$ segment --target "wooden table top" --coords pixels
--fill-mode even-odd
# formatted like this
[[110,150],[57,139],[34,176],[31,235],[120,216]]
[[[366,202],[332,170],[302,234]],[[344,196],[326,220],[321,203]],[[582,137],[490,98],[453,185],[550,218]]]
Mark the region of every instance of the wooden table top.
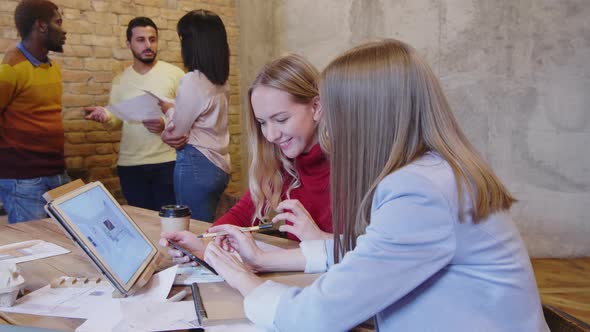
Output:
[[581,257],[583,258],[561,259],[533,259],[532,262],[542,302],[554,306],[583,321],[590,324],[590,257]]
[[[93,266],[86,254],[67,237],[59,224],[50,218],[41,220],[0,226],[0,245],[4,245],[28,240],[39,239],[54,243],[71,251],[71,253],[27,262],[19,263],[26,282],[26,291],[30,292],[46,286],[53,280],[62,276],[83,277],[100,276],[100,272]],[[63,330],[74,330],[85,321],[78,319],[51,317],[0,312],[0,325],[5,321],[11,324]],[[130,206],[123,206],[124,210],[129,214],[147,236],[166,257],[163,268],[172,264],[165,248],[161,248],[158,244],[160,237],[160,226],[157,212]],[[255,234],[256,238],[270,244],[284,248],[290,248],[299,247],[296,242],[281,238],[268,236],[261,234]],[[212,224],[191,219],[190,230],[195,233],[205,232]]]

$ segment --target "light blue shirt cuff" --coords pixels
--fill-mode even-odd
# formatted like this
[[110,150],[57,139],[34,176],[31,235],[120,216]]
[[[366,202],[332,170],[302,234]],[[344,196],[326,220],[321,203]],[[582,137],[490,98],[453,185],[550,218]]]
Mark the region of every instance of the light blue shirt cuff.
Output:
[[244,298],[244,309],[246,317],[255,324],[268,330],[275,330],[274,325],[274,319],[281,296],[291,287],[289,286],[268,280],[253,290]]
[[328,265],[327,261],[328,259],[326,251],[325,240],[311,240],[309,241],[301,241],[300,246],[301,250],[306,260],[305,273],[317,273],[326,272]]

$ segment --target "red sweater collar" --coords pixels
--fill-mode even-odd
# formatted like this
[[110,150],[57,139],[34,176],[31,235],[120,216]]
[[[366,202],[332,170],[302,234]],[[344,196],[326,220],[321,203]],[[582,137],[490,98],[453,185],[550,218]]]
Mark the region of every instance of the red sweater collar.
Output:
[[314,175],[320,173],[325,173],[325,171],[329,169],[329,164],[327,156],[321,149],[319,144],[315,144],[312,148],[308,153],[301,154],[295,158],[295,164],[300,176],[307,176]]

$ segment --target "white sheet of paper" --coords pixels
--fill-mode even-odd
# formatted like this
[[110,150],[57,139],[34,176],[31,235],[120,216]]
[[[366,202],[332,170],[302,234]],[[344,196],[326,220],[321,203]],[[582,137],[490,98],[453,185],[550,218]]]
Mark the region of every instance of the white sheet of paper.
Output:
[[81,332],[103,332],[113,331],[115,327],[121,321],[123,317],[121,305],[120,300],[109,307],[101,308],[94,315],[89,318],[74,331]]
[[69,253],[70,251],[53,243],[48,242],[41,240],[32,240],[0,246],[0,262],[5,263],[19,263],[44,258]]
[[167,296],[171,289],[176,275],[178,266],[173,266],[152,276],[149,282],[137,292],[131,296],[121,299],[125,302],[139,302],[149,300],[158,300],[162,301],[166,300]]
[[106,108],[121,120],[128,121],[139,121],[162,118],[163,114],[159,105],[158,104],[158,98],[148,94],[144,94],[139,96],[125,100],[119,103],[112,105],[108,105]]
[[196,315],[193,302],[191,301],[176,302],[154,301],[143,302],[121,303],[113,310],[91,318],[77,328],[76,331],[81,332],[96,332],[111,331],[115,332],[148,331],[160,331],[184,329],[200,327],[196,320]]
[[172,103],[174,102],[174,100],[163,96],[158,95],[155,93],[151,91],[143,89],[141,89],[141,90],[157,99],[165,102]]
[[177,267],[173,266],[154,275],[148,283],[136,294],[123,299],[112,298],[113,287],[109,284],[105,283],[99,286],[83,288],[52,288],[48,285],[17,300],[13,307],[1,307],[0,311],[72,318],[89,318],[98,315],[103,316],[105,312],[113,312],[109,308],[116,306],[121,302],[127,303],[134,302],[142,303],[146,301],[165,301],[173,282]]
[[[105,312],[103,317],[94,317],[88,320],[76,329],[77,332],[109,332],[161,331],[199,327],[196,321],[196,316],[193,301],[183,301],[181,302],[165,302],[133,303],[132,305],[120,307],[112,307],[110,312]],[[206,328],[206,332],[261,332],[266,330],[256,326],[252,323],[236,323],[234,324],[229,324],[210,326]]]
[[1,307],[0,311],[30,314],[45,316],[76,318],[87,318],[91,316],[93,311],[100,310],[113,304],[112,293],[114,289],[110,284],[104,284],[106,285],[87,288],[52,288],[48,285],[29,294],[17,300],[15,304],[11,307]]
[[122,311],[125,323],[116,325],[119,327],[126,326],[132,329],[136,329],[146,331],[162,331],[178,329],[185,329],[189,328],[200,327],[197,321],[195,309],[193,301],[183,301],[181,302],[161,302],[135,303],[132,305],[123,307]]

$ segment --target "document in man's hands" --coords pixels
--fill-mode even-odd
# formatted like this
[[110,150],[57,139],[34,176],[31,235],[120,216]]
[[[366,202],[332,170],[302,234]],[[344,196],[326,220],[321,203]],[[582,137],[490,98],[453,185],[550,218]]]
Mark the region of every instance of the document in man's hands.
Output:
[[147,93],[130,99],[128,99],[113,105],[108,105],[106,108],[118,118],[125,121],[141,121],[161,118],[163,114],[159,105],[158,106],[159,99],[155,95]]
[[151,91],[143,89],[140,90],[144,91],[147,95],[148,94],[157,99],[160,101],[166,102],[169,103],[173,103],[174,101],[175,100],[162,96],[158,95],[155,93]]

